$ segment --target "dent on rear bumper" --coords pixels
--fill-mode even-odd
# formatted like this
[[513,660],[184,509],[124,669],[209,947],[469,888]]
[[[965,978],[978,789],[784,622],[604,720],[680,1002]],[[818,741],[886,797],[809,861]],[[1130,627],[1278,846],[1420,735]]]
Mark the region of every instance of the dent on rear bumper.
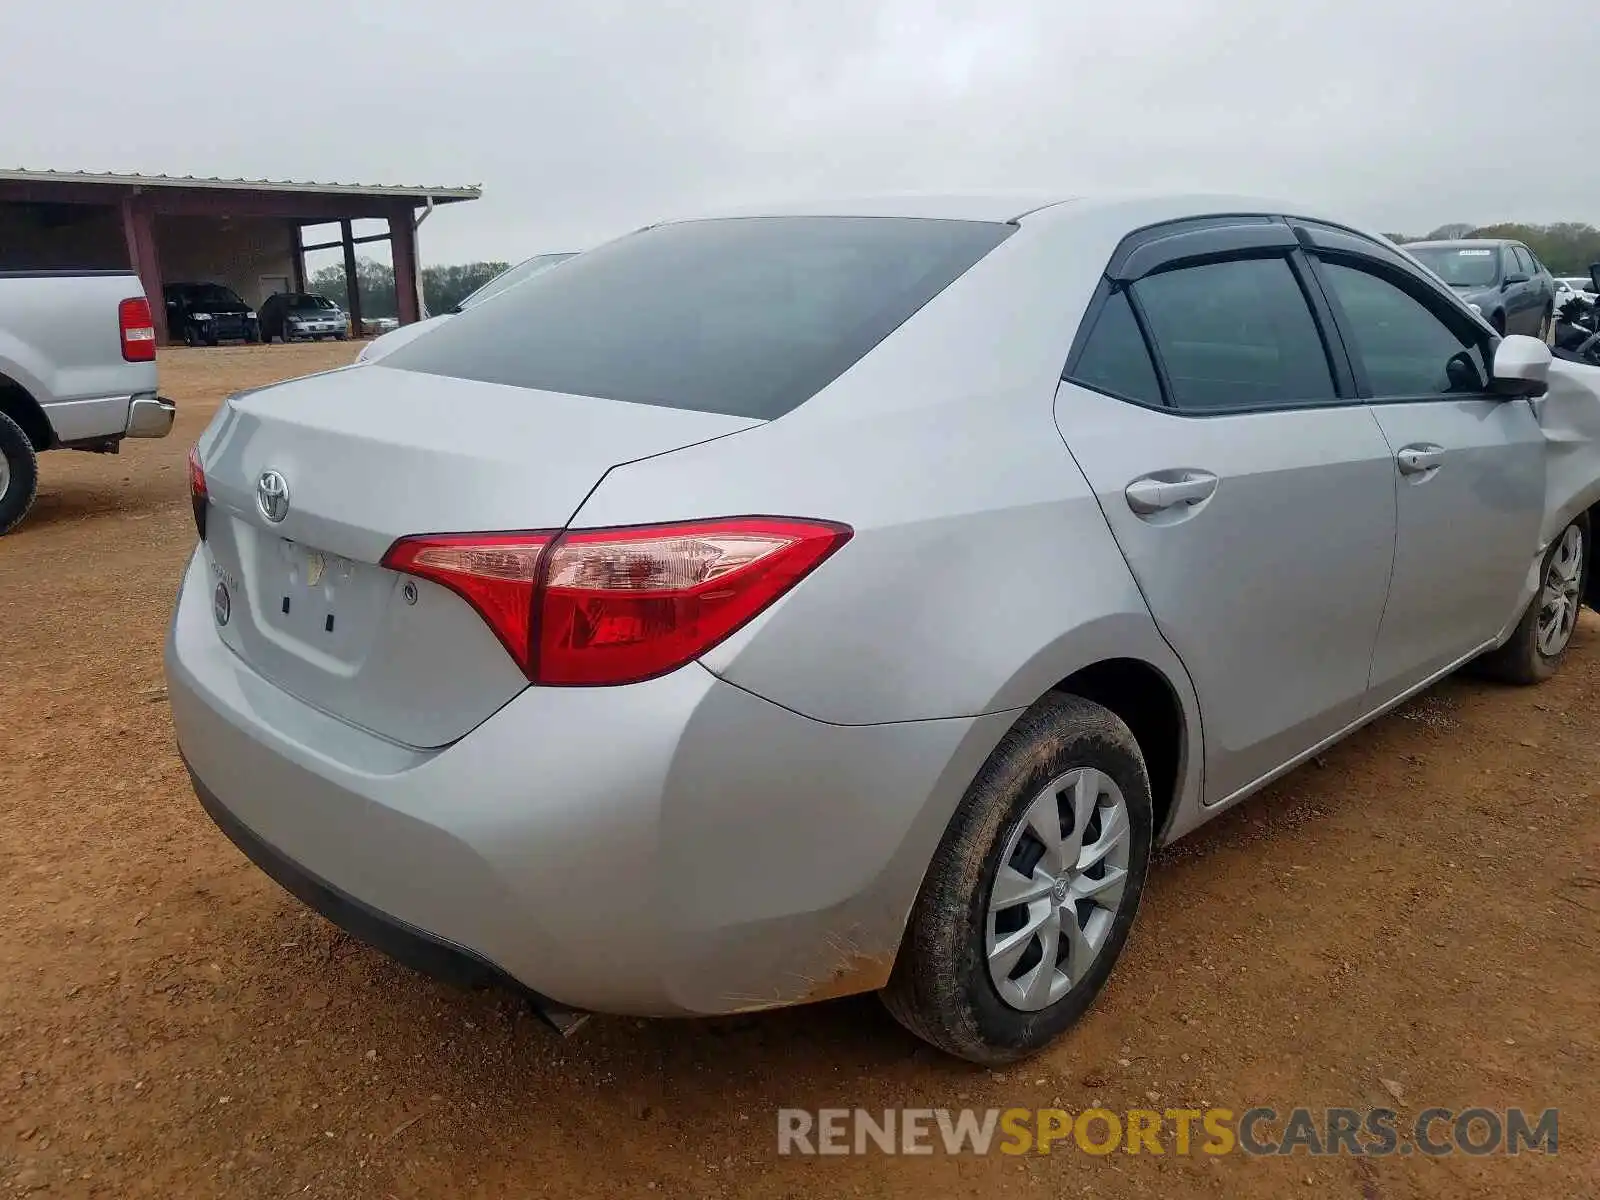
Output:
[[791,1004],[875,988],[886,980],[916,891],[955,804],[1015,714],[858,727],[829,726],[778,707],[694,667],[625,689],[528,689],[461,741],[440,751],[418,751],[386,742],[295,701],[256,675],[216,637],[199,560],[190,565],[165,655],[177,737],[193,771],[238,820],[284,855],[378,911],[475,952],[533,990],[572,1008],[651,1015],[712,1014]]

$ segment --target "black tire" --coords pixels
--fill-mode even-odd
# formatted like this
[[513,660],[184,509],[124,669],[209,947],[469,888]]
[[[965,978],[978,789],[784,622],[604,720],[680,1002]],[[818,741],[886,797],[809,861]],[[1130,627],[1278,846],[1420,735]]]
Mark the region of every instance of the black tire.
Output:
[[1548,344],[1553,343],[1554,323],[1554,316],[1553,307],[1547,306],[1541,317],[1537,337]]
[[1576,527],[1582,539],[1576,607],[1581,607],[1587,588],[1592,561],[1589,516],[1585,513],[1580,515],[1553,539],[1540,566],[1539,587],[1510,637],[1504,645],[1478,659],[1478,665],[1482,674],[1506,683],[1525,686],[1544,682],[1556,674],[1570,647],[1570,636],[1555,655],[1545,655],[1538,645],[1538,625],[1545,583],[1554,560],[1569,529]]
[[[1076,696],[1050,695],[1025,713],[987,760],[956,811],[924,879],[888,985],[880,995],[889,1012],[910,1032],[949,1054],[984,1065],[1013,1062],[1038,1052],[1077,1020],[1096,999],[1123,948],[1137,912],[1149,864],[1153,818],[1148,774],[1136,741],[1123,721],[1105,708]],[[1130,833],[1124,890],[1105,941],[1083,977],[1053,1004],[1036,1011],[1023,1011],[1003,999],[990,974],[986,951],[989,901],[1002,854],[1033,803],[1051,781],[1080,765],[1095,768],[1114,781],[1126,803]]]
[[1498,335],[1504,336],[1506,331],[1506,321],[1503,313],[1497,312],[1490,317],[1490,322]]
[[192,347],[196,346],[198,342],[196,332],[193,326],[186,324],[183,331],[183,338],[186,345]]
[[6,413],[0,413],[0,455],[7,469],[4,491],[0,493],[0,536],[10,532],[20,523],[33,506],[37,493],[38,475],[37,458],[33,445],[25,432]]

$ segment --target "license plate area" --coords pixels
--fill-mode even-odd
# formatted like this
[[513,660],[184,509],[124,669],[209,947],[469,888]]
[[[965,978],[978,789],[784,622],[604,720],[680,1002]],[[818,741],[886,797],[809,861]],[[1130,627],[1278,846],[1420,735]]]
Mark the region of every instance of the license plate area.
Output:
[[382,568],[364,564],[284,538],[263,538],[259,541],[258,602],[262,621],[271,631],[318,653],[350,663],[360,658],[381,620],[386,596],[392,589],[393,575]]

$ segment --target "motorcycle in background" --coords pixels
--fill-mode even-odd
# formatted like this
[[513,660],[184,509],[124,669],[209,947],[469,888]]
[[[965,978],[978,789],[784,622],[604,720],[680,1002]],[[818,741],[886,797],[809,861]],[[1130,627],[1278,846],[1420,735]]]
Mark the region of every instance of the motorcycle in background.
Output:
[[[1564,303],[1556,315],[1553,334],[1552,352],[1555,357],[1600,366],[1600,307],[1583,298],[1573,298]],[[1600,264],[1593,264],[1590,268],[1591,279],[1600,293]]]

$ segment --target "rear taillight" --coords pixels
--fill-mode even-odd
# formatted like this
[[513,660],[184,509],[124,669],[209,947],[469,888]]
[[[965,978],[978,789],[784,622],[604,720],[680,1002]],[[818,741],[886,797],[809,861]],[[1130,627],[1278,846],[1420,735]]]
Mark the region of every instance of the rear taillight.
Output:
[[540,558],[554,537],[545,533],[423,536],[398,540],[383,557],[383,566],[430,580],[456,592],[479,612],[524,672],[532,678],[531,656],[533,616]]
[[122,353],[125,360],[134,362],[153,361],[156,356],[156,334],[148,301],[143,296],[123,299],[119,305],[118,314]]
[[209,497],[207,484],[197,448],[190,448],[188,456],[188,468],[189,490],[194,521],[200,540],[205,540],[207,510]]
[[474,605],[533,683],[552,685],[611,685],[635,682],[667,673],[704,654],[773,603],[851,537],[850,528],[832,523],[780,518],[737,518],[672,525],[561,533],[430,535],[401,539],[385,554],[384,566],[445,585]]

